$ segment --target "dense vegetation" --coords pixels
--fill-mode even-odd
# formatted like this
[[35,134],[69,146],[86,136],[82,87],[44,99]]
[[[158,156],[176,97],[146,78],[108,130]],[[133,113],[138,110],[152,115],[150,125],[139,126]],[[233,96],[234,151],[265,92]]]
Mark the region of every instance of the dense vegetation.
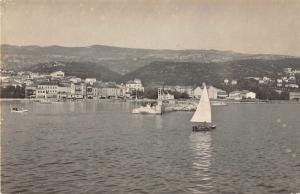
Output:
[[37,64],[25,70],[28,70],[33,72],[46,73],[51,73],[59,70],[64,71],[67,76],[76,76],[82,78],[97,78],[97,80],[108,81],[117,81],[120,79],[121,75],[117,73],[112,71],[107,68],[97,64],[89,62],[82,63],[74,62],[67,63],[55,62],[50,62],[52,63]]
[[24,98],[25,96],[25,87],[15,86],[17,87],[12,86],[8,86],[6,87],[1,87],[0,90],[0,97],[3,98]]
[[279,74],[283,72],[283,68],[290,67],[296,69],[300,69],[300,58],[288,58],[290,59],[274,60],[244,60],[219,63],[206,63],[184,62],[165,62],[159,61],[151,63],[151,64],[126,75],[122,78],[124,81],[136,78],[140,78],[145,85],[151,85],[156,82],[164,83],[166,85],[188,85],[195,86],[200,84],[203,82],[219,87],[222,85],[224,79],[243,79],[246,77],[261,77],[266,76],[271,78],[275,78],[279,76]]

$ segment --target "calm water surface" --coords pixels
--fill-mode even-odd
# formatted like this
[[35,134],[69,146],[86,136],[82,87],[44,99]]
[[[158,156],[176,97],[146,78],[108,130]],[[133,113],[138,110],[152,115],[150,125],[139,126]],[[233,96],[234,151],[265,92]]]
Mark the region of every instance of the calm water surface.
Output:
[[[29,102],[13,101],[9,102],[1,102],[1,143],[2,193],[103,193],[173,193],[183,194],[188,193],[258,193],[283,193],[300,192],[300,104],[239,104],[220,107],[213,107],[213,119],[217,125],[217,130],[205,133],[192,133],[190,120],[192,112],[175,112],[166,114],[162,116],[133,115],[129,113],[135,105],[130,103],[96,102],[44,104]],[[10,104],[31,110],[26,114],[10,113],[9,108]]]

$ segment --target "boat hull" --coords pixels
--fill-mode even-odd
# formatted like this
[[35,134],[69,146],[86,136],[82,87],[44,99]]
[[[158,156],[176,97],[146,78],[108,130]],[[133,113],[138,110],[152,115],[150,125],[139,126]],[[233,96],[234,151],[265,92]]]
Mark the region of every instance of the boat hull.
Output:
[[132,114],[162,114],[162,111],[160,106],[154,106],[152,107],[148,105],[149,106],[143,107],[143,106],[139,108],[133,109]]
[[23,108],[20,109],[16,107],[11,107],[11,104],[10,107],[11,113],[24,113],[28,112],[28,110]]
[[11,110],[12,113],[24,113],[28,112],[28,110]]
[[192,128],[193,132],[203,132],[210,131],[216,129],[216,125],[215,125],[211,123],[205,123],[207,124],[202,124],[194,125]]
[[133,109],[132,114],[161,114],[161,111],[151,110],[145,110],[147,111],[143,110],[134,110]]

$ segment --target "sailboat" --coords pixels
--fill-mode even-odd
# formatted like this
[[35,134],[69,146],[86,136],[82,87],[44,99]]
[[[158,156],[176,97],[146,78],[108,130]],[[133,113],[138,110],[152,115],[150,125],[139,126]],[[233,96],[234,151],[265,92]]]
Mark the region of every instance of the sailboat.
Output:
[[209,131],[213,129],[216,129],[216,124],[215,126],[212,122],[211,115],[211,106],[207,90],[205,83],[203,83],[203,89],[200,101],[194,114],[191,120],[190,121],[197,124],[193,126],[193,131],[197,132],[198,131]]

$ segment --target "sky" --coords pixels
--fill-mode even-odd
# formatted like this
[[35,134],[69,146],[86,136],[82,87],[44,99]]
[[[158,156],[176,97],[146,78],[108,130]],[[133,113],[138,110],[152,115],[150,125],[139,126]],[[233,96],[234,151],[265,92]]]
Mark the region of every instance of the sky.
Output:
[[1,0],[1,43],[17,45],[36,45],[45,46],[50,45],[73,46],[107,45],[134,48],[169,49],[205,49],[228,50],[246,53],[280,54],[300,56],[300,0]]

